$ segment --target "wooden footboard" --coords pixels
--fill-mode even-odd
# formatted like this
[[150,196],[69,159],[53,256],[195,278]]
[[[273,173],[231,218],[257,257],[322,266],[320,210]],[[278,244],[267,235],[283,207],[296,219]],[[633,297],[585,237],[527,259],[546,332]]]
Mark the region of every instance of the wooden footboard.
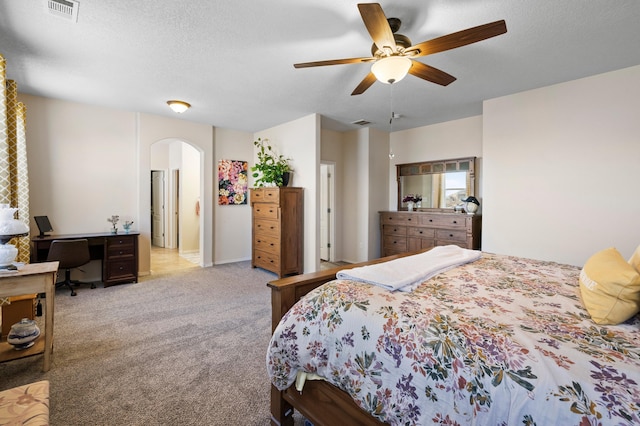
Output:
[[[299,393],[293,386],[284,391],[279,391],[276,387],[271,386],[271,425],[293,426],[293,407],[316,426],[341,424],[378,425],[383,424],[358,407],[348,394],[326,382],[309,380],[305,383],[303,392]],[[407,253],[331,269],[323,271],[288,277],[273,281],[266,284],[272,289],[272,333],[284,315],[304,295],[323,284],[335,279],[337,273],[341,270],[383,262],[416,253]]]

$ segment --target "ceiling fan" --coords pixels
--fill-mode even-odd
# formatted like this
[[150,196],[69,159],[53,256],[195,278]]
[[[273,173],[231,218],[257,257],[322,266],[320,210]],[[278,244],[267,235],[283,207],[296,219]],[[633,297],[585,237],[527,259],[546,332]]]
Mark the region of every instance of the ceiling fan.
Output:
[[505,21],[501,20],[453,33],[413,45],[408,37],[395,33],[400,29],[401,21],[397,18],[391,18],[387,19],[379,3],[364,3],[358,5],[361,16],[368,31],[374,43],[371,50],[372,57],[351,58],[319,61],[293,64],[295,68],[301,68],[356,63],[373,62],[371,70],[350,95],[358,95],[363,93],[377,80],[387,84],[395,83],[405,77],[407,73],[445,87],[457,79],[446,72],[412,59],[460,47],[487,39],[507,32]]

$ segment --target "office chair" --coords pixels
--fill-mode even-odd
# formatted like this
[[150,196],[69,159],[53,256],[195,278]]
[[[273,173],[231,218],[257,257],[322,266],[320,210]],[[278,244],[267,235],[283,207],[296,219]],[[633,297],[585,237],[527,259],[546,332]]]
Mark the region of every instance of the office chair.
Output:
[[84,283],[75,280],[71,280],[71,269],[77,268],[90,262],[90,255],[88,241],[87,239],[77,239],[73,240],[53,240],[48,252],[47,261],[59,261],[59,269],[65,269],[65,280],[56,284],[56,287],[63,286],[67,286],[71,291],[71,296],[77,296],[72,284],[90,284],[92,289],[96,288],[95,283]]

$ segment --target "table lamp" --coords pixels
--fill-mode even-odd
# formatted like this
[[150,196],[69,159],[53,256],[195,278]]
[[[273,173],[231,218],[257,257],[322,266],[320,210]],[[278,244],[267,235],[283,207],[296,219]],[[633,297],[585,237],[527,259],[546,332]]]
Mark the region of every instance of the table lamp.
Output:
[[18,253],[18,249],[12,244],[8,244],[11,239],[15,237],[20,237],[28,235],[29,229],[26,224],[14,218],[15,212],[19,209],[9,207],[9,204],[0,204],[0,269],[7,269],[13,264]]

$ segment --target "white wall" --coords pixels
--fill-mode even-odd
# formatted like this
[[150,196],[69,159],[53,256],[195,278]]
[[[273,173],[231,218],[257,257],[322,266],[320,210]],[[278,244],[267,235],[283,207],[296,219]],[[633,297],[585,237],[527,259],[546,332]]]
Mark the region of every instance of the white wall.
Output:
[[[110,226],[106,219],[116,213],[123,220],[133,220],[135,229],[141,232],[139,240],[139,269],[141,276],[150,272],[150,147],[154,142],[178,139],[188,141],[201,152],[201,168],[207,163],[200,184],[205,194],[212,194],[213,177],[212,170],[212,127],[187,121],[111,109],[24,94],[19,94],[19,98],[27,107],[27,150],[29,173],[31,216],[48,215],[57,234],[89,233],[108,231]],[[204,198],[203,238],[207,243],[200,242],[204,260],[210,264],[213,243],[211,196]],[[91,263],[90,279],[99,278],[100,267]],[[32,233],[37,232],[37,227],[32,223]]]
[[389,166],[389,133],[365,128],[355,131],[341,133],[322,129],[322,160],[336,161],[336,176],[335,181],[337,202],[335,207],[336,213],[336,260],[350,262],[358,262],[380,257],[379,211],[386,209],[387,203],[388,186],[386,170]]
[[390,163],[389,172],[389,190],[388,209],[393,211],[397,210],[397,192],[396,165],[424,161],[431,161],[475,156],[477,169],[476,177],[477,183],[475,197],[482,199],[482,169],[482,115],[403,131],[393,132],[390,137],[390,147],[393,152],[394,156]]
[[367,246],[367,259],[372,259],[380,257],[381,253],[380,211],[385,211],[388,203],[389,183],[386,174],[380,172],[386,170],[390,167],[389,149],[390,145],[390,136],[387,132],[371,129],[370,131],[368,161],[368,205],[367,220],[368,228],[367,233],[368,237]]
[[[63,234],[109,232],[111,225],[106,219],[118,214],[122,222],[128,219],[138,223],[138,201],[136,192],[137,160],[134,149],[136,141],[136,117],[134,113],[62,101],[23,94],[19,94],[19,100],[27,106],[27,118],[26,122],[30,209],[31,218],[36,215],[48,215],[54,230],[53,234]],[[86,274],[74,272],[74,279],[89,280],[100,280],[101,266],[98,260],[83,268]],[[31,219],[31,235],[37,235],[38,231],[35,222]]]
[[214,180],[213,135],[213,130],[211,126],[178,119],[174,119],[142,113],[138,113],[137,143],[131,149],[137,157],[137,165],[138,180],[136,190],[136,194],[138,201],[138,213],[141,235],[139,240],[140,248],[140,266],[141,272],[150,270],[150,231],[151,227],[149,214],[150,196],[151,145],[160,141],[171,141],[178,140],[188,143],[200,153],[200,168],[202,172],[200,178],[201,197],[200,210],[200,225],[201,229],[199,246],[201,251],[202,266],[211,266],[213,251],[213,209],[212,204]]
[[[251,133],[220,128],[216,128],[214,132],[215,142],[215,159],[216,183],[214,187],[214,210],[215,214],[214,247],[214,264],[251,260],[251,209],[250,204],[242,205],[218,205],[217,170],[218,161],[223,159],[228,160],[247,161],[250,167],[253,163],[253,139]],[[251,183],[251,170],[247,172]]]
[[[112,226],[106,219],[112,215],[120,215],[121,220],[137,220],[137,200],[135,192],[130,190],[136,180],[137,160],[132,148],[135,144],[136,117],[134,113],[21,94],[19,98],[27,107],[27,153],[29,165],[30,203],[31,216],[48,215],[56,234],[108,232]],[[37,235],[37,228],[32,218],[31,235]]]
[[343,261],[344,259],[341,236],[343,235],[343,221],[344,203],[343,199],[344,195],[344,174],[345,164],[343,150],[343,133],[326,129],[321,129],[321,160],[335,163],[334,178],[335,194],[334,193],[335,203],[333,210],[335,217],[335,241],[332,241],[335,257],[334,261]]
[[343,209],[341,217],[343,222],[342,226],[344,232],[337,236],[342,248],[343,255],[342,260],[351,263],[358,262],[367,255],[363,253],[364,243],[362,233],[366,232],[358,225],[364,223],[359,218],[361,214],[359,211],[364,209],[362,203],[367,201],[364,194],[368,191],[368,185],[360,192],[359,172],[361,165],[359,159],[366,154],[362,152],[362,145],[360,141],[363,131],[368,137],[368,129],[363,130],[346,132],[343,138],[343,153],[345,166],[343,169],[343,196],[342,201]]
[[[292,159],[290,163],[293,169],[293,181],[290,186],[304,188],[304,272],[315,272],[319,266],[319,253],[317,240],[320,226],[318,207],[320,203],[319,195],[321,127],[321,117],[317,114],[312,114],[296,120],[258,132],[254,135],[255,139],[260,138],[269,140],[276,153]],[[254,164],[257,159],[254,149]],[[253,185],[253,179],[249,180]]]
[[179,253],[198,253],[200,250],[200,215],[196,213],[196,203],[200,203],[201,192],[200,181],[201,170],[200,163],[200,152],[190,145],[182,142],[177,144],[181,152],[179,170],[180,170],[179,207],[180,226],[179,233]]
[[640,66],[630,68],[491,100],[484,102],[484,118],[483,151],[484,161],[483,250],[582,265],[590,255],[601,249],[614,246],[627,258],[640,243],[640,198],[637,191],[640,178]]
[[627,259],[640,242],[640,200],[636,184],[640,181],[640,119],[640,65],[583,79],[485,101],[483,115],[391,134],[391,144],[395,157],[389,170],[389,209],[397,210],[395,164],[471,156],[478,156],[478,190],[483,217],[482,250],[579,265],[582,265],[593,252],[615,245]]

